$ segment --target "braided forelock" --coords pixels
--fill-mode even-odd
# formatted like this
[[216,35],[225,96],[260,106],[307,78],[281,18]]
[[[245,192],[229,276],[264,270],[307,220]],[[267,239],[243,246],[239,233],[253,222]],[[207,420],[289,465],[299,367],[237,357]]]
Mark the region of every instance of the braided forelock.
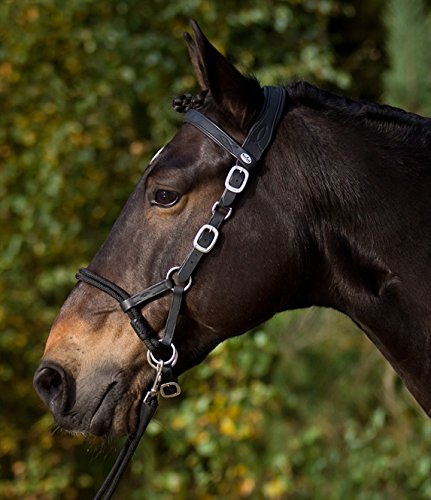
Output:
[[209,91],[205,90],[195,95],[189,94],[185,94],[175,97],[172,102],[172,105],[175,110],[180,113],[184,113],[192,109],[197,109],[201,108],[204,104],[206,96]]

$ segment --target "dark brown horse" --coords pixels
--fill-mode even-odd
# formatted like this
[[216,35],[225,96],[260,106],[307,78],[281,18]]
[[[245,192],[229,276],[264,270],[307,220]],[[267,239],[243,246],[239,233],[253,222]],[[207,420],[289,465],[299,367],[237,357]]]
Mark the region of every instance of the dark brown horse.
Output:
[[[235,209],[213,251],[203,260],[183,301],[174,340],[180,354],[176,369],[179,374],[202,360],[214,347],[229,337],[242,334],[280,311],[314,305],[330,307],[343,312],[359,325],[392,365],[424,410],[431,415],[431,121],[390,107],[361,103],[335,96],[302,82],[288,86],[282,120],[268,149]],[[35,376],[36,389],[62,428],[100,435],[121,435],[135,430],[141,395],[155,375],[147,363],[146,350],[115,300],[87,283],[79,283],[65,302],[49,336],[43,360]],[[133,192],[108,237],[88,268],[134,293],[161,280],[169,269],[184,261],[197,231],[207,220],[214,202],[220,198],[233,159],[227,152],[190,123],[185,123],[164,150],[154,159]],[[186,39],[195,73],[203,92],[195,99],[179,99],[176,107],[195,107],[241,144],[263,105],[263,91],[256,80],[242,76],[208,41],[194,23],[194,40],[187,34]],[[165,296],[144,306],[143,312],[153,332],[162,335],[168,312],[169,298]]]

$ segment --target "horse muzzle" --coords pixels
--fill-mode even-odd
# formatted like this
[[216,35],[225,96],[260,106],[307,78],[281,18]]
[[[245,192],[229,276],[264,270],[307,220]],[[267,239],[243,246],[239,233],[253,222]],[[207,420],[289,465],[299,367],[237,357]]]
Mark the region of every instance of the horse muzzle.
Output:
[[65,369],[57,363],[47,360],[43,360],[35,373],[33,381],[35,389],[42,400],[51,411],[57,424],[65,430],[98,436],[121,435],[128,433],[136,424],[137,415],[135,411],[140,392],[136,390],[130,390],[130,380],[126,380],[123,371],[117,366],[103,367],[77,380]]

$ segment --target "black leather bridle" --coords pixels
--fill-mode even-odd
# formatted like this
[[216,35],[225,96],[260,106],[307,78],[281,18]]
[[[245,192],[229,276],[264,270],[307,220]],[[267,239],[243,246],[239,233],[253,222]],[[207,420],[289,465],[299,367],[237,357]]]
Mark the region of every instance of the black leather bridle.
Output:
[[[76,276],[78,280],[93,286],[108,294],[120,303],[121,309],[129,316],[131,324],[137,335],[146,344],[148,364],[156,371],[154,381],[150,389],[146,389],[141,405],[137,431],[128,437],[109,474],[94,499],[111,498],[126,467],[131,459],[138,444],[158,406],[158,395],[165,397],[174,397],[182,392],[172,369],[178,360],[177,350],[172,342],[184,293],[192,286],[192,276],[203,257],[212,250],[218,239],[220,226],[231,216],[235,200],[244,191],[250,174],[267,149],[283,113],[286,91],[279,87],[264,87],[264,101],[261,112],[241,146],[216,124],[197,110],[191,109],[185,114],[184,121],[194,126],[223,148],[236,159],[236,163],[230,170],[225,181],[225,189],[221,197],[212,207],[212,218],[200,228],[194,239],[192,249],[182,264],[169,270],[163,280],[135,294],[131,295],[111,281],[87,269],[80,269]],[[158,337],[151,329],[141,310],[142,306],[168,293],[172,293],[172,300],[162,339]]]

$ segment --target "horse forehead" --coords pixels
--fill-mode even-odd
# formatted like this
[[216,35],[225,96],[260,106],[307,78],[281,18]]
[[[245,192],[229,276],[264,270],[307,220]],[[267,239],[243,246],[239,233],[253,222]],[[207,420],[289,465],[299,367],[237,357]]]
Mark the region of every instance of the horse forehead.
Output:
[[204,175],[209,172],[205,167],[213,167],[219,164],[221,160],[226,159],[228,156],[226,152],[207,137],[191,125],[185,124],[177,133],[175,137],[155,154],[147,170],[147,175],[149,179],[153,178],[180,175],[189,175],[193,173],[195,175]]

